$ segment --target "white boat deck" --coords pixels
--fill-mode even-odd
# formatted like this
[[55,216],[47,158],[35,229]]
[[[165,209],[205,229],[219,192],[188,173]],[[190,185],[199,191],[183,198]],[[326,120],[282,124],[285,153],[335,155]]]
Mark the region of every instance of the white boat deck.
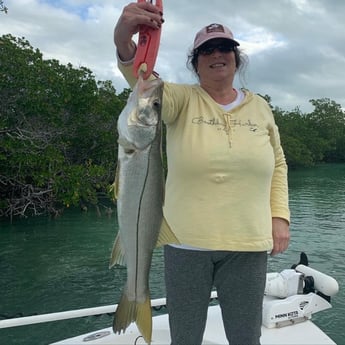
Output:
[[[320,293],[312,292],[301,294],[297,293],[290,295],[285,293],[288,297],[282,298],[272,294],[264,296],[263,305],[263,319],[261,345],[337,345],[334,341],[322,330],[312,322],[311,318],[314,313],[326,310],[332,307],[327,298],[323,298]],[[134,322],[127,328],[125,333],[114,334],[111,327],[73,337],[56,342],[50,345],[131,345],[141,345],[146,344]],[[52,321],[65,320],[73,318],[112,313],[116,310],[117,305],[112,305],[54,313],[4,320],[0,321],[0,329]],[[227,344],[219,304],[208,307],[208,316],[204,335],[203,344],[216,344],[220,345]],[[338,283],[333,278],[306,266],[298,265],[296,269],[302,266],[303,270],[308,270],[304,273],[313,277],[315,289],[329,296],[334,296],[339,290]],[[170,338],[168,314],[153,317],[152,345],[170,345]],[[278,283],[285,282],[286,278],[295,278],[290,269],[278,274],[274,273],[271,278],[277,279]],[[152,307],[165,306],[167,302],[165,298],[151,300]],[[211,299],[217,298],[216,290],[211,292]],[[281,285],[277,284],[276,290],[280,294]],[[301,273],[298,274],[297,286],[301,282],[300,277]],[[272,279],[269,286],[272,290]]]
[[[292,344],[299,345],[334,345],[335,343],[320,329],[310,320],[288,326],[279,328],[270,328],[262,327],[261,345],[288,345]],[[94,332],[63,340],[50,345],[91,345],[95,344],[110,345],[116,345],[135,344],[139,345],[146,344],[144,340],[141,336],[134,322],[128,328],[125,333],[120,335],[114,334],[111,327]],[[203,344],[219,344],[217,345],[227,344],[221,317],[220,309],[217,305],[209,307],[206,329],[204,335]],[[170,344],[170,337],[168,325],[168,316],[165,314],[153,318],[153,326],[152,345],[166,345]]]

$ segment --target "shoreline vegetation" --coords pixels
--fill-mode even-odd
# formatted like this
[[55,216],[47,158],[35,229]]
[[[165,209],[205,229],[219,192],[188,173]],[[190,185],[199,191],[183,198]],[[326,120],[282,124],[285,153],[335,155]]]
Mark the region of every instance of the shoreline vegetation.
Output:
[[[114,202],[110,187],[114,179],[117,156],[117,119],[126,103],[131,89],[124,89],[119,94],[110,81],[97,81],[92,71],[85,67],[74,68],[71,64],[63,65],[57,60],[44,58],[39,49],[33,48],[27,40],[7,34],[0,37],[0,83],[1,87],[0,108],[0,219],[7,219],[11,221],[15,218],[44,215],[58,216],[68,207],[79,207],[83,212],[94,207],[97,213],[111,215]],[[345,163],[345,112],[341,105],[328,98],[315,99],[309,100],[315,109],[309,113],[302,113],[298,106],[289,112],[273,105],[269,95],[264,95],[272,109],[280,132],[282,144],[290,170],[316,166],[323,163]]]

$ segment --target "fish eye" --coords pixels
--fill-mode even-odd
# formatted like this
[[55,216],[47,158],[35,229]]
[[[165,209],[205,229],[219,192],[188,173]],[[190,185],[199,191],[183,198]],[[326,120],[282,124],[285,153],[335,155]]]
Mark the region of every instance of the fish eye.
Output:
[[153,107],[158,108],[160,107],[160,101],[161,100],[157,99],[153,101]]

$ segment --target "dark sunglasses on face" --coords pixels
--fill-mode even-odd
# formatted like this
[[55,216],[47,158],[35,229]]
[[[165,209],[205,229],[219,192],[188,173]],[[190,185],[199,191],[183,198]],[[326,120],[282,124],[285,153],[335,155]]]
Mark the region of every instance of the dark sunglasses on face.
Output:
[[235,51],[235,46],[231,44],[225,43],[221,43],[217,44],[205,44],[201,46],[195,50],[195,53],[203,55],[211,55],[217,49],[219,52],[224,53],[228,53],[234,51]]

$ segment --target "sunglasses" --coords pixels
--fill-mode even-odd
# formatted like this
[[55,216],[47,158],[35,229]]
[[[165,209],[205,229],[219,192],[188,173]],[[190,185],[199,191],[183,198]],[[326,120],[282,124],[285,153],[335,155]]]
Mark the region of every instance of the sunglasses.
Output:
[[235,46],[231,44],[227,43],[220,43],[218,44],[205,44],[201,46],[195,50],[195,53],[203,55],[209,55],[213,54],[216,49],[220,52],[223,53],[229,53],[233,51],[235,51]]

